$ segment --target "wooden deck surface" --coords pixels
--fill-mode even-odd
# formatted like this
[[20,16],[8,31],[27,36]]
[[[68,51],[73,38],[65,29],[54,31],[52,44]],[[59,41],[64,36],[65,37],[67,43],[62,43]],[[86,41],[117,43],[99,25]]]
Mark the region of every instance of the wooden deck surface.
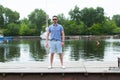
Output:
[[[90,61],[86,62],[82,61],[75,61],[71,62],[64,62],[64,64],[66,67],[67,68],[63,69],[60,67],[60,63],[59,62],[55,62],[53,63],[53,67],[52,69],[48,69],[48,64],[49,66],[48,62],[25,62],[21,63],[23,62],[18,63],[14,62],[10,63],[12,62],[8,63],[10,62],[6,63],[0,63],[0,73],[74,73],[72,72],[77,73],[120,73],[120,68],[116,67],[118,66],[117,61],[102,62],[98,61]],[[111,66],[111,70],[110,68]]]

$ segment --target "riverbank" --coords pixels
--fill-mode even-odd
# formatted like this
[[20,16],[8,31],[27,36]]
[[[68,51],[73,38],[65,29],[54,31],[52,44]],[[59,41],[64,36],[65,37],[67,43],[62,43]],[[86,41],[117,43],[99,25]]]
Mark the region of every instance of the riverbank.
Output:
[[40,39],[40,36],[12,36],[13,38],[13,40],[20,39]]
[[[95,36],[97,35],[79,35],[81,36],[77,35],[75,36],[65,36],[65,39],[101,39],[114,38],[120,38],[120,35],[103,35],[97,36],[99,35]],[[12,36],[14,40],[15,39],[41,39],[40,36]]]

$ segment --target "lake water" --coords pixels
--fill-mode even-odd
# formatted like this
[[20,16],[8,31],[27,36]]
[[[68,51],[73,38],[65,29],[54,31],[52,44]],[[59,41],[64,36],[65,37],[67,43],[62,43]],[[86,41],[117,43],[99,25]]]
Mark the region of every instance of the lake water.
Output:
[[[116,39],[111,38],[107,39],[100,39],[99,41],[100,43],[97,47],[96,42],[97,41],[93,39],[91,40],[86,39],[74,40],[66,40],[65,42],[65,46],[63,48],[63,55],[64,61],[117,61],[117,58],[120,57],[120,39]],[[7,43],[0,42],[0,62],[31,62],[36,61],[45,62],[49,60],[49,48],[45,48],[45,40],[28,40],[23,39],[25,40],[14,40],[10,41]],[[59,57],[56,53],[55,56],[54,61],[59,61]]]

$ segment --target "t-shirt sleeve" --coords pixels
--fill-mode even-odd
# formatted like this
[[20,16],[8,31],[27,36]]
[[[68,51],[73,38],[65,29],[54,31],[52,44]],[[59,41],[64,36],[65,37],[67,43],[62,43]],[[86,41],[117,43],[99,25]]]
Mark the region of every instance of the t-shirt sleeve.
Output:
[[50,32],[51,32],[51,30],[49,26],[47,31]]

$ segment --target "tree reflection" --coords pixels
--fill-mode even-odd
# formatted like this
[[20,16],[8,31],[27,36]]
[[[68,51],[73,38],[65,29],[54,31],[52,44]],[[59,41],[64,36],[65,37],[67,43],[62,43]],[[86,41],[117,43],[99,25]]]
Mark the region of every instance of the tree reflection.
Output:
[[74,58],[75,61],[78,61],[80,58],[81,53],[80,52],[82,43],[79,41],[74,41],[72,42],[71,43],[71,58]]
[[29,60],[36,61],[44,61],[45,57],[46,59],[47,52],[46,52],[44,47],[41,45],[39,40],[17,40],[15,41],[11,41],[10,43],[6,44],[1,44],[0,47],[0,62],[15,61],[31,61]]
[[80,39],[82,40],[77,40],[67,41],[65,42],[64,53],[66,51],[68,47],[70,47],[70,51],[68,52],[70,52],[70,56],[71,60],[75,61],[79,61],[80,59],[87,60],[102,60],[104,56],[104,52],[105,42],[101,40],[100,43],[100,44],[98,47],[96,44],[96,40],[90,40]]
[[100,45],[98,47],[96,44],[96,40],[84,40],[84,46],[83,44],[84,54],[83,55],[84,59],[88,60],[86,59],[91,60],[96,60],[94,59],[98,60],[102,60],[104,56],[104,44],[105,42],[104,41],[100,41]]
[[[65,46],[63,48],[63,53],[64,61],[68,60],[69,61],[78,61],[82,60],[95,61],[108,60],[108,55],[109,57],[109,59],[113,58],[113,56],[113,54],[115,59],[117,55],[118,57],[119,55],[120,49],[119,51],[120,46],[120,42],[116,42],[120,40],[115,41],[117,40],[110,42],[112,41],[108,39],[107,41],[105,40],[99,40],[100,44],[98,45],[96,45],[96,40],[94,39],[81,39],[79,40],[69,40],[65,41]],[[6,44],[2,43],[0,43],[0,62],[17,61],[17,62],[22,61],[20,62],[27,61],[43,61],[48,60],[49,55],[48,54],[47,55],[48,51],[45,47],[45,40],[37,40],[33,39],[31,40],[25,39],[27,40],[14,40]],[[111,56],[112,54],[112,57],[109,56]],[[111,50],[111,54],[110,52]]]
[[0,62],[13,61],[13,60],[18,58],[20,56],[19,52],[19,48],[11,45],[11,43],[9,44],[1,44],[0,49]]
[[34,42],[33,40],[31,44],[30,42],[30,48],[31,56],[33,57],[35,61],[44,61],[44,59],[45,59],[47,54],[44,47],[41,45],[40,40],[35,40]]

